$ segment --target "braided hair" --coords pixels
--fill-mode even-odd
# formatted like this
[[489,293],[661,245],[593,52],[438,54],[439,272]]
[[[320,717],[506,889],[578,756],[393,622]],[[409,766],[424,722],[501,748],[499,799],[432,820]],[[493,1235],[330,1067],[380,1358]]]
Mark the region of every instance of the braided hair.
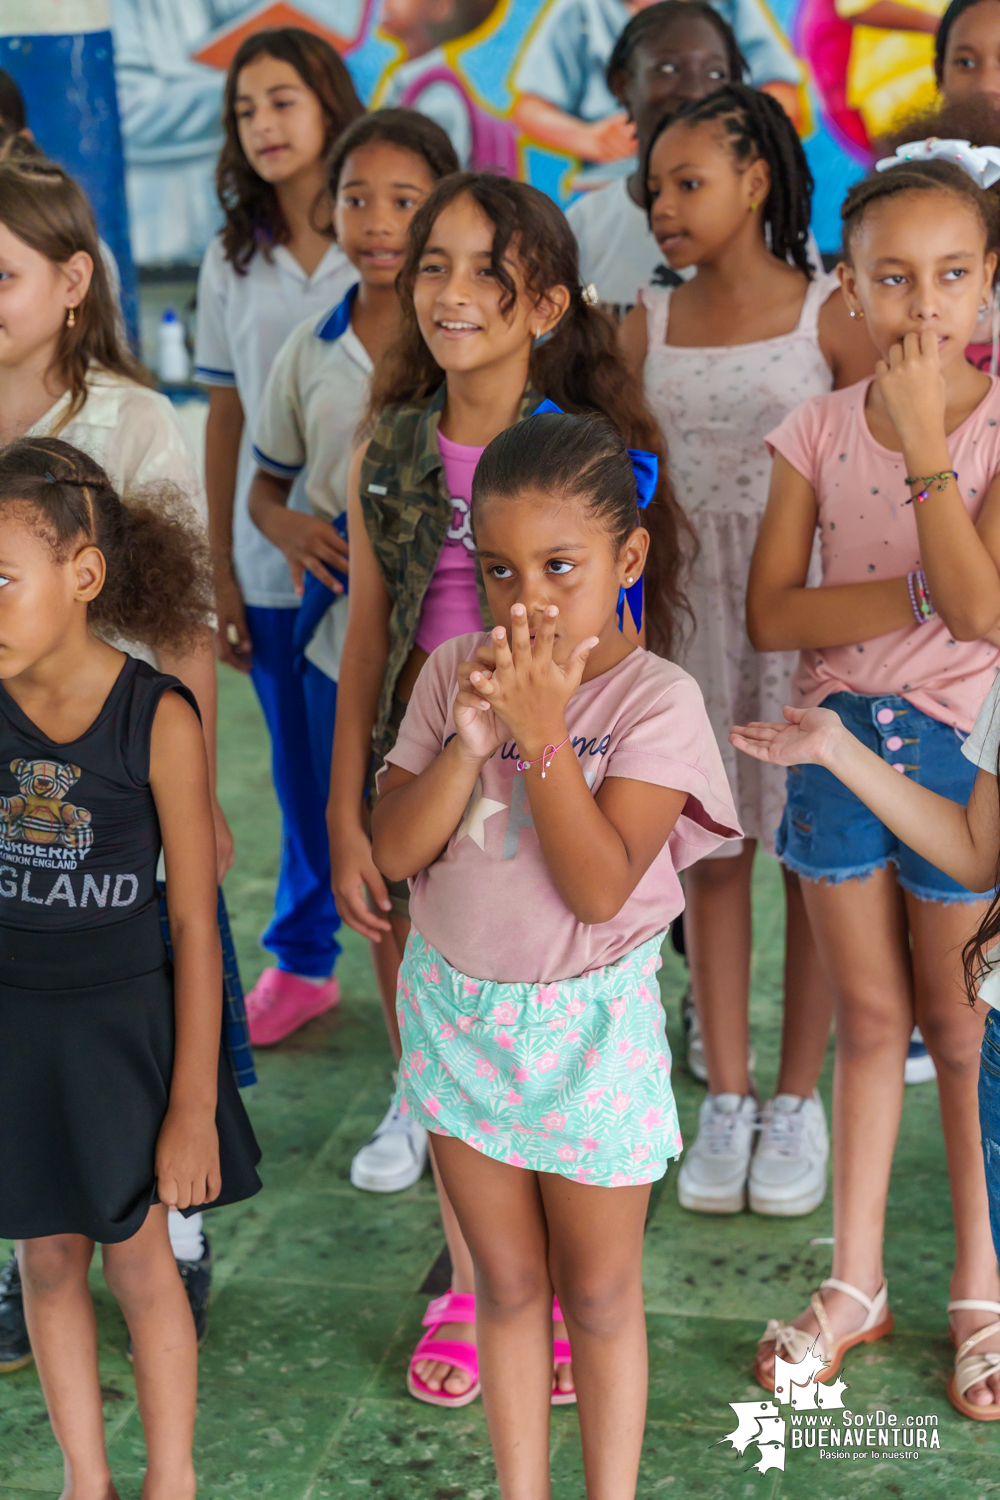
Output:
[[[668,126],[684,123],[690,126],[713,121],[721,121],[738,165],[745,168],[758,159],[764,159],[770,170],[770,186],[763,208],[763,220],[770,250],[780,260],[790,262],[811,280],[814,274],[807,253],[813,179],[799,138],[784,108],[771,96],[740,83],[728,83],[704,98],[684,105],[677,113],[664,117],[653,132],[644,161],[644,182],[648,182],[649,162],[657,140]],[[652,208],[647,189],[647,213]]]
[[841,209],[843,232],[843,260],[850,262],[852,242],[871,207],[905,193],[945,192],[964,202],[978,217],[984,229],[987,252],[996,249],[1000,238],[1000,206],[994,193],[982,190],[960,166],[946,159],[909,161],[870,175],[854,185],[847,194]]
[[0,514],[13,510],[50,548],[60,563],[87,544],[97,547],[105,559],[106,575],[101,593],[88,605],[88,622],[101,633],[157,649],[164,648],[183,654],[199,643],[211,622],[213,605],[206,539],[187,498],[171,485],[144,489],[126,503],[119,496],[104,470],[86,453],[57,437],[26,437],[0,450]]
[[727,70],[731,79],[741,81],[747,74],[749,69],[732,28],[707,0],[659,0],[636,13],[618,36],[606,68],[606,78],[610,91],[617,95],[616,78],[629,72],[634,54],[651,34],[666,31],[676,22],[695,16],[705,20],[716,29],[725,49],[727,60]]

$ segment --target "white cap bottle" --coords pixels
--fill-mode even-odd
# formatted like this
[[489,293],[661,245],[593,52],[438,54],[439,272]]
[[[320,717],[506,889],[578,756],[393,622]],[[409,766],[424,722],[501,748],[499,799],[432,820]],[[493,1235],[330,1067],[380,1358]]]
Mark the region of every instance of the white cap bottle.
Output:
[[186,345],[184,327],[173,308],[167,308],[162,315],[158,331],[158,372],[161,380],[167,384],[182,384],[187,382],[190,376],[190,360]]

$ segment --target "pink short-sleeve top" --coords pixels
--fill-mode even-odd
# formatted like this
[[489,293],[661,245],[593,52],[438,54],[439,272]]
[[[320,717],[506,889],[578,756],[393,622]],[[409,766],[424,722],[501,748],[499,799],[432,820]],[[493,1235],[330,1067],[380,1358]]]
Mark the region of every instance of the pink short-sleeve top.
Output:
[[[676,665],[637,647],[617,666],[581,685],[567,705],[566,722],[571,742],[557,753],[577,755],[591,791],[598,792],[606,776],[617,776],[687,792],[687,803],[671,835],[617,915],[605,923],[582,924],[561,897],[549,873],[533,823],[515,741],[508,740],[487,760],[463,818],[439,858],[410,881],[413,926],[460,972],[488,981],[548,983],[579,976],[615,962],[667,927],[685,905],[677,872],[741,832],[719,751],[696,682]],[[449,641],[434,651],[420,672],[396,741],[386,760],[416,775],[425,770],[456,732],[452,712],[458,689],[457,670],[489,637],[481,631]]]
[[[910,503],[903,457],[874,440],[864,413],[870,378],[848,388],[811,398],[792,411],[766,438],[770,451],[779,453],[813,486],[821,545],[822,587],[902,577],[921,566],[914,506]],[[801,652],[792,683],[793,703],[807,707],[818,705],[831,694],[844,690],[863,695],[901,695],[923,712],[967,734],[993,682],[1000,650],[988,641],[955,641],[940,617],[925,624],[904,627],[862,643]],[[993,377],[988,394],[970,416],[948,436],[948,445],[963,501],[972,519],[977,517],[990,484],[1000,472],[1000,381]]]

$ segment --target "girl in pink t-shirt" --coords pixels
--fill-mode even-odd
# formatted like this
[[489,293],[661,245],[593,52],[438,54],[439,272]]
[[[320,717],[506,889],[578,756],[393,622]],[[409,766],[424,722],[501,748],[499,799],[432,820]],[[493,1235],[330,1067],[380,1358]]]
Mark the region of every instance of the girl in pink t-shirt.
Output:
[[[641,1278],[642,1234],[650,1187],[681,1147],[656,973],[665,928],[684,905],[677,872],[740,831],[722,763],[698,686],[676,665],[639,648],[620,632],[615,605],[643,572],[650,534],[640,525],[635,480],[623,439],[603,420],[548,411],[502,433],[485,449],[473,485],[473,525],[495,629],[439,646],[422,671],[383,771],[373,821],[373,858],[388,878],[411,881],[413,925],[402,964],[397,1005],[403,1052],[396,1098],[435,1138],[435,1159],[475,1261],[482,1386],[502,1494],[548,1493],[553,1291],[563,1310],[573,1356],[590,1495],[634,1495],[646,1405],[646,1347]],[[495,666],[475,665],[488,638]]]
[[[844,204],[843,290],[853,316],[865,319],[881,359],[875,379],[807,401],[769,435],[775,461],[771,491],[754,556],[748,593],[748,628],[758,648],[801,650],[791,694],[796,708],[823,704],[899,774],[964,805],[976,773],[960,749],[994,680],[999,651],[988,637],[1000,617],[1000,388],[964,357],[981,303],[991,295],[996,229],[995,204],[957,162],[939,160],[896,164],[853,187]],[[894,1145],[899,1125],[908,1039],[916,1021],[936,1066],[956,1230],[950,1330],[958,1346],[992,1320],[984,1306],[1000,1297],[979,1136],[976,1088],[983,1015],[960,1003],[962,946],[982,918],[990,893],[970,892],[902,841],[824,768],[809,764],[789,769],[787,807],[778,838],[778,856],[802,877],[808,915],[835,996],[834,1275],[793,1324],[772,1319],[758,1348],[756,1378],[771,1390],[776,1354],[792,1364],[802,1360],[817,1337],[831,1379],[848,1347],[884,1337],[893,1327],[882,1263],[883,1224]],[[966,1391],[967,1414],[1000,1419],[1000,1373]],[[805,587],[817,527],[822,550],[822,586]],[[1000,1338],[992,1334],[979,1351],[1000,1350]]]
[[[401,338],[380,363],[373,382],[370,438],[355,456],[348,483],[350,554],[349,617],[341,662],[328,820],[334,890],[342,919],[377,945],[375,962],[394,1051],[400,1056],[394,1002],[396,973],[409,927],[407,882],[385,882],[372,861],[364,803],[372,771],[391,748],[402,714],[429,653],[449,638],[491,626],[468,525],[471,479],[482,445],[531,414],[545,395],[564,408],[601,412],[634,447],[655,450],[660,440],[640,390],[617,350],[615,323],[583,293],[575,240],[564,216],[550,198],[530,186],[490,174],[452,174],[432,193],[412,221],[405,261],[396,283],[403,310]],[[454,1274],[452,1291],[432,1302],[424,1321],[429,1329],[411,1363],[407,1387],[416,1398],[441,1406],[463,1406],[478,1393],[472,1265],[454,1217],[441,1199]],[[649,644],[667,652],[684,550],[684,524],[664,478],[647,513],[653,546],[646,579]],[[555,1399],[575,1400],[570,1371],[563,1360]],[[398,1142],[408,1124],[397,1113],[379,1128]]]

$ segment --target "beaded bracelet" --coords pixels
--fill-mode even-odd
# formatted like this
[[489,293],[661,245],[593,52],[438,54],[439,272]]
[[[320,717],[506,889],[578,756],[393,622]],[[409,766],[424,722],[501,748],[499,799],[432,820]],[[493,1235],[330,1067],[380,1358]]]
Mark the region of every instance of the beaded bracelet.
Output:
[[525,761],[520,759],[516,760],[516,767],[518,771],[524,772],[531,766],[540,762],[542,767],[541,774],[541,779],[545,779],[546,772],[550,767],[556,753],[569,742],[569,735],[557,745],[551,744],[545,746],[541,755],[534,760]]
[[939,492],[944,491],[952,478],[957,482],[959,477],[958,472],[953,470],[948,470],[927,476],[907,476],[905,480],[906,486],[921,485],[921,489],[918,493],[909,497],[903,504],[909,504],[915,501],[920,504],[929,497],[930,487],[933,483]]
[[907,574],[907,582],[911,605],[916,623],[921,625],[936,617],[936,610],[931,599],[923,570],[916,570]]

